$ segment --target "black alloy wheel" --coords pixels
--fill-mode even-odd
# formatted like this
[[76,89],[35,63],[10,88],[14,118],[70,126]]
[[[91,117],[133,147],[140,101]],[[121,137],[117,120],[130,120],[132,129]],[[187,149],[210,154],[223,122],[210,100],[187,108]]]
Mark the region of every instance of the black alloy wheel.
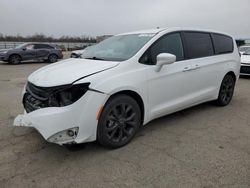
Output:
[[122,147],[123,146],[130,142],[135,135],[137,131],[140,126],[141,120],[141,113],[140,108],[136,101],[132,98],[126,95],[117,95],[109,100],[105,106],[99,120],[97,134],[97,138],[100,144],[107,147],[114,148]]
[[231,74],[227,74],[224,78],[221,84],[221,85],[218,98],[217,101],[216,101],[219,106],[225,106],[229,104],[232,99],[234,91],[235,85],[235,79]]

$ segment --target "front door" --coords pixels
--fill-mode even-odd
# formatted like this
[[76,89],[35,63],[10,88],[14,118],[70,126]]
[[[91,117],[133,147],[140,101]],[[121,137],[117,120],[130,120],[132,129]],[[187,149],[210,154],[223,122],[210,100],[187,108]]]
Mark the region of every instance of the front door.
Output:
[[29,44],[22,50],[21,55],[23,60],[32,60],[36,59],[36,50],[34,48],[34,44]]
[[[189,106],[195,102],[195,96],[197,89],[197,84],[200,80],[196,76],[199,70],[195,66],[193,62],[189,60],[185,60],[185,56],[184,51],[181,34],[177,32],[178,33],[174,33],[168,34],[160,38],[157,42],[152,45],[142,58],[145,64],[151,64],[147,70],[148,86],[148,91],[149,113],[150,119],[153,119]],[[156,71],[156,57],[161,53],[170,53],[176,55],[177,61],[172,64],[163,66],[159,72]]]

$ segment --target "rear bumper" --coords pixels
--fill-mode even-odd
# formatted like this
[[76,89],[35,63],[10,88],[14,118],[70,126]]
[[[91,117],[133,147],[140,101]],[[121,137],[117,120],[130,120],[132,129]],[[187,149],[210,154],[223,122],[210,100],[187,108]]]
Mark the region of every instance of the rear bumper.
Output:
[[242,62],[241,66],[240,73],[242,75],[250,75],[250,64],[244,64]]
[[58,54],[58,59],[63,59],[63,54]]

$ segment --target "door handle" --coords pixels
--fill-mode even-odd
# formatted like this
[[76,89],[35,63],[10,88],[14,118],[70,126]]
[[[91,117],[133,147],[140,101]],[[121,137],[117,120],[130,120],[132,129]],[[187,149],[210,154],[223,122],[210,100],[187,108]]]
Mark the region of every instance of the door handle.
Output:
[[185,67],[183,70],[183,72],[185,72],[199,69],[201,67],[198,65],[196,65],[192,67]]
[[186,66],[183,70],[183,72],[191,71],[191,68],[187,67]]
[[195,70],[200,69],[200,66],[196,64],[192,70]]

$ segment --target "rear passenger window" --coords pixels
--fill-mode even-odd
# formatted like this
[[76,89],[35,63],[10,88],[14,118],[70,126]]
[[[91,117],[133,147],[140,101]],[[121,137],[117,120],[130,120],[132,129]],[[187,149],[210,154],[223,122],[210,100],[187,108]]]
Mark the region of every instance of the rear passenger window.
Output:
[[35,44],[35,49],[53,49],[53,47],[49,45],[45,44]]
[[214,55],[214,51],[212,41],[209,33],[190,32],[185,32],[184,34],[187,47],[187,54],[190,59],[195,58],[199,58],[203,57],[210,56]]
[[184,59],[184,54],[182,42],[181,38],[180,33],[175,33],[171,34],[167,34],[166,36],[164,36],[154,43],[145,53],[141,58],[139,61],[141,62],[139,63],[155,65],[156,63],[156,57],[161,53],[170,53],[175,55],[176,56],[176,60],[179,61]]
[[229,53],[233,52],[233,41],[231,37],[219,34],[213,34],[212,37],[213,35],[213,40],[215,51],[216,54],[220,54]]

